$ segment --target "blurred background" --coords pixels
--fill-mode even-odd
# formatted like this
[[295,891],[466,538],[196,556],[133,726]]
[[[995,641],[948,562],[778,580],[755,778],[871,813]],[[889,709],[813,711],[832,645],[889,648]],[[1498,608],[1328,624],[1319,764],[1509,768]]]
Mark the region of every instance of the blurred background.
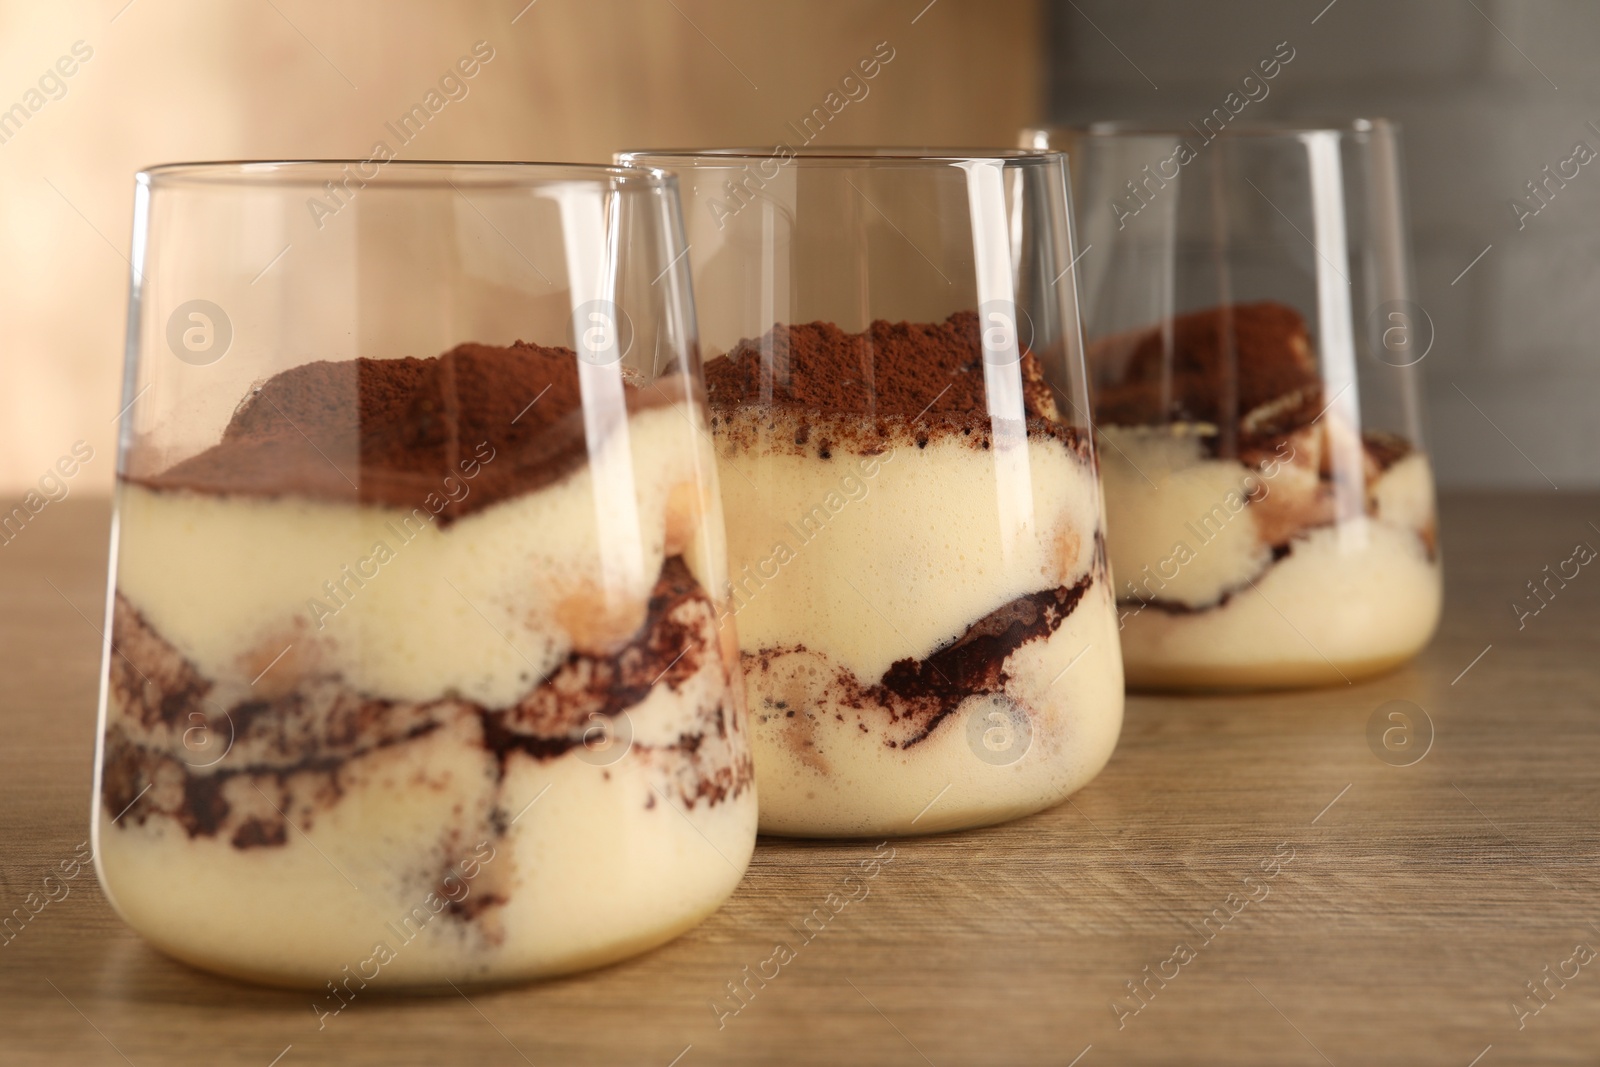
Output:
[[[1419,297],[1438,333],[1425,364],[1436,466],[1444,485],[1578,488],[1600,483],[1600,362],[1590,354],[1600,315],[1591,263],[1600,262],[1600,167],[1584,167],[1540,203],[1526,186],[1572,157],[1579,141],[1600,153],[1600,4],[1578,0],[825,0],[808,4],[719,0],[488,0],[452,3],[301,0],[114,0],[49,5],[0,0],[0,502],[7,507],[80,439],[95,451],[72,491],[103,491],[112,475],[126,309],[133,173],[158,161],[246,158],[363,157],[480,40],[494,57],[399,153],[399,158],[607,160],[617,148],[722,143],[771,144],[822,101],[856,63],[886,43],[895,58],[827,126],[816,143],[1013,144],[1022,125],[1117,118],[1188,120],[1206,114],[1262,58],[1286,41],[1296,55],[1249,117],[1382,114],[1402,123]],[[1541,210],[1518,219],[1517,199]]]

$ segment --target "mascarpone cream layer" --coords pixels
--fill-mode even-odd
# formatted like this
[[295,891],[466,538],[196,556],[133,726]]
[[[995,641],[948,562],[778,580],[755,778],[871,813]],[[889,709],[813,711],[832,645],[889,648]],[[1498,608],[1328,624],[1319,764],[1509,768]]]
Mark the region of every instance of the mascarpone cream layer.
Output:
[[[644,619],[646,601],[666,555],[681,551],[697,581],[715,597],[725,585],[717,543],[722,534],[711,452],[696,409],[673,405],[637,411],[577,470],[549,486],[469,514],[443,529],[421,502],[415,511],[308,500],[156,491],[124,482],[119,491],[117,588],[205,677],[221,682],[257,679],[271,690],[303,673],[340,674],[354,691],[382,699],[422,702],[450,692],[492,709],[513,703],[575,649],[602,653],[630,637]],[[597,495],[595,470],[609,490]]]
[[[1098,489],[1092,468],[1056,439],[1032,440],[1005,452],[982,448],[959,433],[935,437],[920,449],[909,436],[876,455],[858,455],[840,447],[828,459],[777,449],[718,448],[729,560],[741,647],[748,651],[799,646],[822,653],[869,685],[899,659],[924,659],[974,622],[1011,600],[1043,589],[1073,585],[1091,569],[1100,522]],[[771,436],[794,435],[781,421]],[[771,413],[730,417],[771,420]]]

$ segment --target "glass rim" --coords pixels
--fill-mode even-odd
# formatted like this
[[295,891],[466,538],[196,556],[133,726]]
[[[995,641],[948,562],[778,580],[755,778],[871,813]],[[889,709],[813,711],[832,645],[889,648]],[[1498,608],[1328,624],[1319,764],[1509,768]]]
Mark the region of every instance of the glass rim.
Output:
[[[1373,116],[1354,117],[1257,120],[1230,123],[1219,131],[1206,131],[1207,139],[1293,137],[1314,134],[1356,135],[1374,133],[1397,133],[1400,124],[1388,118]],[[1060,134],[1097,138],[1186,136],[1202,132],[1194,125],[1155,120],[1108,120],[1085,123],[1068,123],[1025,127],[1021,133],[1033,141],[1042,136],[1047,139]]]
[[665,169],[640,165],[556,162],[449,160],[388,160],[346,158],[342,159],[230,160],[165,163],[139,169],[135,181],[142,186],[202,185],[262,187],[320,186],[326,178],[348,168],[378,168],[378,173],[370,176],[358,169],[353,179],[369,184],[381,183],[387,188],[448,188],[457,183],[476,188],[512,188],[562,182],[591,182],[615,187],[633,185],[653,189],[667,189],[676,186],[676,175]]
[[785,166],[801,163],[824,166],[876,165],[897,166],[947,166],[975,160],[999,160],[1006,166],[1049,166],[1063,153],[1056,149],[1001,147],[893,146],[793,146],[779,144],[769,147],[728,146],[724,147],[636,149],[617,151],[613,158],[626,167],[646,165],[669,168],[676,164],[696,166],[728,162],[765,162],[789,154],[779,162]]

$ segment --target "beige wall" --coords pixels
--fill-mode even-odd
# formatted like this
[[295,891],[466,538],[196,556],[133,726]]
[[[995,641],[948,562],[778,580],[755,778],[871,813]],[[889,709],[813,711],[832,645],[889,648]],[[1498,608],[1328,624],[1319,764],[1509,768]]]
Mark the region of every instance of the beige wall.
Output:
[[[0,109],[43,104],[0,147],[0,492],[8,506],[81,438],[95,454],[71,482],[74,491],[104,489],[111,478],[126,306],[133,175],[141,166],[177,160],[367,156],[387,121],[408,110],[475,41],[488,41],[496,56],[404,151],[399,158],[605,160],[617,147],[794,141],[783,129],[816,106],[853,64],[887,40],[896,54],[863,99],[844,108],[817,143],[1013,143],[1016,127],[1038,116],[1039,18],[1034,0],[888,0],[812,3],[715,0],[555,0],[442,3],[309,0],[146,0],[48,4],[0,0]],[[71,76],[46,75],[63,56]]]

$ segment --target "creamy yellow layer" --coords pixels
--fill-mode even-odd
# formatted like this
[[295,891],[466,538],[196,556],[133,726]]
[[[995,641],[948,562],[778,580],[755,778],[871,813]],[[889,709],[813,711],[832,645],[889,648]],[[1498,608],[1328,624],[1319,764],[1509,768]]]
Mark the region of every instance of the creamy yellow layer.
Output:
[[799,646],[823,653],[870,685],[897,659],[924,659],[975,621],[1019,596],[1074,583],[1090,570],[1100,523],[1098,490],[1091,468],[1055,440],[1031,441],[1007,454],[981,449],[958,435],[934,439],[924,449],[907,442],[870,457],[838,450],[827,460],[780,450],[737,449],[718,443],[729,560],[741,647],[748,651]]
[[[761,830],[767,833],[804,836],[909,835],[993,824],[1050,807],[1093,780],[1108,760],[1119,736],[1123,707],[1123,677],[1111,596],[1106,582],[1095,582],[1063,625],[1048,639],[1026,643],[1009,657],[1003,693],[970,696],[923,740],[908,749],[890,748],[882,738],[883,710],[852,708],[829,683],[841,666],[825,653],[798,653],[775,658],[771,672],[750,676],[752,733],[761,789]],[[773,697],[800,709],[798,722],[773,705]]]
[[[640,625],[664,556],[680,551],[698,580],[715,597],[725,585],[717,543],[722,530],[709,443],[688,420],[701,418],[693,409],[662,406],[639,411],[582,466],[552,485],[491,506],[442,528],[429,511],[335,504],[311,500],[157,492],[127,483],[119,489],[117,587],[155,629],[210,679],[273,686],[302,672],[338,673],[355,691],[385,699],[422,702],[452,691],[492,709],[511,704],[576,648],[600,654],[626,641]],[[596,469],[607,489],[596,494]]]
[[[1164,687],[1269,686],[1335,681],[1410,658],[1428,642],[1437,624],[1442,597],[1440,569],[1430,550],[1435,538],[1432,474],[1425,454],[1412,452],[1365,485],[1355,483],[1353,505],[1361,511],[1333,523],[1289,532],[1289,554],[1273,563],[1271,548],[1285,519],[1303,513],[1313,522],[1333,519],[1333,503],[1318,500],[1317,456],[1303,454],[1315,438],[1297,439],[1301,454],[1269,471],[1251,470],[1236,461],[1207,458],[1200,447],[1199,428],[1109,428],[1104,470],[1108,517],[1107,544],[1118,593],[1122,598],[1123,651],[1130,686]],[[1172,612],[1136,604],[1141,598],[1205,609],[1191,612]]]

